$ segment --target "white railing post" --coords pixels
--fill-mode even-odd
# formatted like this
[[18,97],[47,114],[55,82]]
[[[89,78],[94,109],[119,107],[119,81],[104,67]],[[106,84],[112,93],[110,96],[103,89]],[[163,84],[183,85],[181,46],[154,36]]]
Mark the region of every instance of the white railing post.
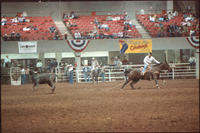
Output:
[[109,68],[109,81],[111,81],[111,70]]
[[172,69],[172,78],[174,81],[174,75],[175,77],[174,70],[174,66]]
[[79,82],[79,70],[77,68],[76,73],[76,78],[78,84]]

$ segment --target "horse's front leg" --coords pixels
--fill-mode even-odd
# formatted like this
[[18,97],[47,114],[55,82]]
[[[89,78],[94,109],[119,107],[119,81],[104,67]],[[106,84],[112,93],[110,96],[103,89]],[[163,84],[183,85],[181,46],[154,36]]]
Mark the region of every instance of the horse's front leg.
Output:
[[122,87],[121,88],[122,90],[125,86],[126,85],[128,84],[130,80],[126,80]]

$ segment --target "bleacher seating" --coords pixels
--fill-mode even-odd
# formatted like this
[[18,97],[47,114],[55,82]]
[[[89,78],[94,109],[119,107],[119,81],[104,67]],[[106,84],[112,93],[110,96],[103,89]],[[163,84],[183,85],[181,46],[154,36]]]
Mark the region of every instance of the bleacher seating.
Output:
[[[42,40],[53,40],[53,38],[55,35],[55,33],[50,33],[49,28],[49,27],[54,26],[56,30],[58,33],[60,39],[62,39],[62,36],[55,24],[51,16],[36,16],[32,17],[26,17],[24,18],[31,21],[27,22],[21,22],[13,23],[12,24],[11,19],[15,18],[13,17],[4,17],[8,20],[7,21],[6,25],[1,25],[1,34],[3,37],[6,33],[9,37],[13,31],[16,33],[20,33],[21,35],[21,41],[25,41]],[[23,31],[23,27],[24,28],[29,26],[33,27],[37,27],[38,30],[34,30],[32,29],[28,31]]]
[[[152,22],[149,20],[149,16],[156,15],[154,14],[140,14],[136,15],[137,20],[140,22],[149,33],[151,36],[152,37],[160,37],[158,36],[159,32],[159,28],[155,26],[156,23],[158,24],[162,23],[163,25],[164,32],[164,36],[162,37],[168,37],[170,36],[168,32],[167,31],[167,27],[172,24],[176,23],[178,27],[180,27],[182,22],[183,22],[184,18],[182,13],[179,13],[178,16],[176,16],[168,21],[168,22]],[[195,21],[191,22],[191,26],[187,26],[188,30],[188,32],[184,34],[179,35],[181,36],[189,36],[190,34],[190,30],[192,30],[196,32],[196,28],[197,22],[193,22]],[[163,14],[156,14],[157,17],[159,17]],[[199,33],[199,30],[198,31]]]
[[[124,31],[124,24],[123,15],[94,15],[90,16],[79,16],[78,18],[74,19],[64,19],[64,21],[66,25],[69,30],[73,36],[75,32],[77,32],[81,33],[82,36],[88,36],[89,33],[91,33],[95,25],[98,33],[95,35],[95,39],[100,39],[100,38],[97,34],[102,34],[110,36],[107,38],[113,38],[115,39],[120,37],[116,36],[119,32],[121,32],[127,36],[124,37],[131,38],[140,38],[141,36],[141,35],[138,31],[134,25],[133,24],[132,29],[130,26],[129,29],[130,30]],[[95,17],[101,24],[107,24],[109,28],[109,31],[108,31],[104,29],[99,29],[95,23],[94,22]],[[77,26],[73,27],[71,27],[67,26],[67,24],[70,20],[71,23],[76,23]],[[105,19],[109,16],[112,18],[119,18],[121,19],[111,20],[107,20]],[[115,36],[112,35],[116,34],[115,35]],[[88,37],[87,39],[89,39]]]

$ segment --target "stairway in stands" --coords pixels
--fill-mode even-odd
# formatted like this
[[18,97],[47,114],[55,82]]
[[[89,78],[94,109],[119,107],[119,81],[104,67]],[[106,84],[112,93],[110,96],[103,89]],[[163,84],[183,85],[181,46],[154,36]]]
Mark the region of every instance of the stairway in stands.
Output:
[[64,35],[66,32],[68,35],[67,39],[73,39],[73,38],[66,27],[62,21],[55,21],[55,23],[62,35]]
[[149,35],[148,31],[147,33],[146,31],[143,27],[137,20],[133,19],[134,20],[131,20],[136,27],[139,32],[142,36],[142,38],[151,38]]

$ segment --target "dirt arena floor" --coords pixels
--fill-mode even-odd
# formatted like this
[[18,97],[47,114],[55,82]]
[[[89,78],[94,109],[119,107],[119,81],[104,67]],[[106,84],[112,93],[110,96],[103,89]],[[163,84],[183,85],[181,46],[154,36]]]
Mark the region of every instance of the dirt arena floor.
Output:
[[55,94],[50,94],[50,87],[47,85],[40,85],[37,92],[32,92],[32,84],[20,86],[1,85],[1,89],[2,133],[43,133],[78,132],[148,132],[199,132],[199,80],[193,79],[186,79],[182,80],[167,80],[167,84],[164,86],[160,82],[161,89],[156,89],[155,86],[154,81],[141,81],[136,84],[136,90],[131,90],[131,88],[128,84],[122,91],[120,88],[124,81],[114,82],[109,82],[96,84],[86,83],[81,83],[72,85],[68,83],[57,83]]

